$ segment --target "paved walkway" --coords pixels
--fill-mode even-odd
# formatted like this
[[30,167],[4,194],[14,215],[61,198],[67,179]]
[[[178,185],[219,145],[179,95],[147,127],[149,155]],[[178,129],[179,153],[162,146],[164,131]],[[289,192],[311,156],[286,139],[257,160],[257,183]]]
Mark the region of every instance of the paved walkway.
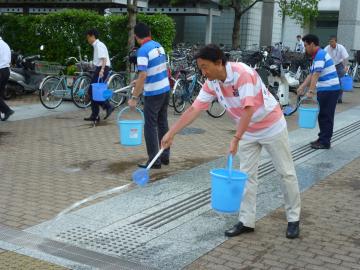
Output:
[[[114,118],[93,129],[81,119],[90,112],[78,111],[52,115],[13,122],[0,123],[0,223],[15,228],[24,229],[50,219],[69,205],[92,194],[117,186],[130,183],[130,174],[136,167],[136,163],[144,161],[144,147],[130,148],[123,147],[118,144],[117,129]],[[360,264],[359,257],[359,232],[356,226],[359,222],[359,208],[356,204],[359,200],[359,176],[356,170],[360,161],[356,160],[342,170],[329,177],[329,181],[324,181],[304,194],[303,199],[303,213],[302,238],[294,241],[290,241],[283,237],[285,228],[281,209],[257,223],[257,229],[255,233],[229,240],[190,265],[189,269],[257,269],[280,268],[286,265],[291,269],[302,267],[308,268],[331,269],[326,262],[326,258],[331,259],[330,264],[347,269]],[[158,171],[152,171],[152,179],[157,180],[225,155],[234,126],[227,118],[213,119],[205,114],[183,134],[179,135],[172,151],[173,155],[170,166]],[[344,96],[345,104],[338,106],[338,112],[358,104],[359,93],[355,91]],[[14,264],[22,255],[2,251],[0,255],[0,268],[10,261],[7,258],[14,258]],[[289,129],[295,128],[295,115],[288,119]],[[34,269],[52,269],[50,264],[45,263],[46,267]],[[178,117],[171,114],[169,121],[173,122]],[[31,262],[28,268],[22,266],[14,269],[31,269]],[[339,186],[330,183],[339,183],[340,178],[344,184]],[[308,260],[307,264],[296,263],[303,260]],[[215,126],[214,132],[205,132]],[[15,101],[14,105],[20,105],[21,101]],[[331,252],[325,252],[329,248],[334,248]],[[289,257],[286,262],[283,257]],[[347,221],[351,215],[351,222]]]
[[360,158],[351,163],[302,194],[301,235],[299,239],[291,240],[285,238],[286,225],[284,209],[280,208],[257,222],[255,232],[231,238],[194,262],[185,269],[190,270],[216,269],[220,270],[241,269],[306,269],[323,270],[360,269]]

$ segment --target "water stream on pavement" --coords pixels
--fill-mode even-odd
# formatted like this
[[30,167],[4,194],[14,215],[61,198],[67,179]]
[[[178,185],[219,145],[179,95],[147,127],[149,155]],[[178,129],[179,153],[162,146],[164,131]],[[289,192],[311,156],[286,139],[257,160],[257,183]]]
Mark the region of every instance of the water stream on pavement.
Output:
[[73,204],[69,207],[65,209],[61,212],[53,219],[51,220],[49,225],[47,227],[46,225],[46,230],[50,230],[53,225],[60,219],[65,215],[75,209],[82,205],[102,197],[108,196],[126,189],[133,184],[128,184],[121,186],[117,187],[107,190],[97,193],[77,202]]

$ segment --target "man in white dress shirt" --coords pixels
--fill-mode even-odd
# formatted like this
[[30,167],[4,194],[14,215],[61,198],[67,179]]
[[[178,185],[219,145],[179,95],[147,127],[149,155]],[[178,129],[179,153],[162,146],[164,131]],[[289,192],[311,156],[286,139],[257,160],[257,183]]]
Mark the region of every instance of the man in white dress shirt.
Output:
[[[87,31],[86,35],[88,43],[93,46],[94,50],[93,59],[93,63],[95,66],[95,71],[93,75],[91,83],[97,83],[100,78],[103,82],[107,79],[111,64],[107,48],[103,42],[98,39],[99,34],[97,30],[93,29]],[[89,117],[84,118],[85,121],[92,121],[96,122],[100,121],[99,114],[99,105],[101,105],[106,112],[104,119],[107,119],[114,110],[114,108],[108,100],[99,102],[100,101],[94,101],[92,97],[92,86],[90,85],[89,89],[89,93],[91,100],[91,108],[92,112]]]
[[9,78],[10,74],[10,73],[11,51],[7,43],[0,38],[0,114],[4,114],[1,118],[2,121],[5,121],[15,112],[8,107],[8,106],[4,101],[4,97],[5,87]]
[[304,41],[303,43],[302,38],[302,36],[301,35],[297,35],[297,41],[295,47],[295,52],[304,53],[305,53]]
[[[325,46],[325,51],[329,54],[334,62],[339,79],[343,77],[346,73],[348,70],[348,59],[349,55],[345,47],[337,42],[337,37],[335,36],[331,36],[329,40],[329,45]],[[342,98],[343,92],[341,89],[338,101],[338,103],[342,103]]]

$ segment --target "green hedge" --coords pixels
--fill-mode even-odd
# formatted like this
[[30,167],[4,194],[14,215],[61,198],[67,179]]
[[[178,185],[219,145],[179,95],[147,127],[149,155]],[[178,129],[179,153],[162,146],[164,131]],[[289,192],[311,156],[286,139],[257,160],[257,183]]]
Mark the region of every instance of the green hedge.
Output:
[[[81,46],[82,54],[92,58],[92,48],[87,42],[85,36],[86,29],[95,28],[101,33],[99,39],[103,41],[107,46],[111,57],[115,55],[119,56],[113,64],[115,69],[124,68],[123,57],[127,55],[127,38],[128,40],[127,25],[128,17],[125,15],[113,15],[105,17],[91,11],[70,9],[59,12],[53,13],[46,15],[0,15],[0,34],[13,50],[23,53],[24,55],[41,54],[45,60],[51,61],[55,61],[63,63],[66,58],[72,56],[78,57],[77,46]],[[160,14],[152,15],[138,14],[137,20],[147,23],[151,27],[153,39],[159,42],[164,46],[166,51],[170,51],[172,46],[175,35],[175,26],[173,21],[170,17]],[[46,48],[40,53],[39,49],[41,44]]]

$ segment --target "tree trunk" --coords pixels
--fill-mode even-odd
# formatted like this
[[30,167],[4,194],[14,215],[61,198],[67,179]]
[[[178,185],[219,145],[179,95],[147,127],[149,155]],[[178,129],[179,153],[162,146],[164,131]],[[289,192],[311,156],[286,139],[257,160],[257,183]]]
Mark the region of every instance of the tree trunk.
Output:
[[235,16],[233,25],[232,42],[232,49],[238,49],[240,45],[240,20],[242,15],[240,11],[236,9],[234,9],[235,13]]
[[128,35],[128,51],[132,50],[135,44],[134,32],[134,28],[136,24],[137,4],[137,0],[127,0],[128,21],[128,27],[127,25]]
[[[127,48],[128,54],[130,53],[135,46],[134,28],[136,24],[137,6],[137,0],[127,0],[128,21],[127,29],[128,31],[128,37]],[[127,61],[126,68],[127,72],[130,76],[127,79],[131,81],[133,80],[135,75],[131,73],[131,66],[130,61]]]

